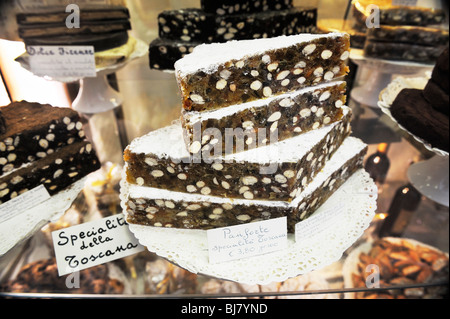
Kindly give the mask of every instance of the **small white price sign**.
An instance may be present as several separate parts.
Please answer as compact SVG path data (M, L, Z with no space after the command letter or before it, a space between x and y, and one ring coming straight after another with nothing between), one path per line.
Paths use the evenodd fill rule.
M91 77L96 77L95 55L94 46L27 46L27 52L29 56L29 62L32 73L39 76L47 76L52 78Z
M265 221L257 222L234 226L208 230L207 234L209 253L209 259L210 263L218 263L245 258L282 250L287 249L287 218L284 217Z

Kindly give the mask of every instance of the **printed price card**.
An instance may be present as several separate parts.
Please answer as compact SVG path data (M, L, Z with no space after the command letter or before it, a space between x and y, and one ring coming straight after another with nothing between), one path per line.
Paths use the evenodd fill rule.
M207 234L209 253L209 259L210 263L217 263L245 258L282 250L287 248L287 217L258 222L209 230L208 229Z
M115 215L99 220L71 227L53 232L52 235L59 275L61 276L125 257L138 253L145 250L130 231L123 214Z
M343 220L343 215L346 209L346 205L342 203L332 209L329 209L322 211L318 214L315 214L303 221L296 224L295 229L295 239L296 243L311 240L336 226L338 224Z
M27 52L29 55L30 68L33 73L39 76L47 76L53 78L88 77L96 77L95 54L93 46L27 46Z
M0 206L0 223L15 217L24 212L42 203L47 200L51 197L46 188L42 185L39 186L20 195L8 201Z

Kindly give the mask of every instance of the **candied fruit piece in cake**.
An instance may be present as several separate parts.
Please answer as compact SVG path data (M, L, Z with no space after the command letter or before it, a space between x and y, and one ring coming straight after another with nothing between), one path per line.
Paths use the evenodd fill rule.
M328 159L332 156L350 133L350 125L351 113L347 107L342 120L319 129L282 141L235 154L213 156L209 154L202 154L196 157L189 153L183 140L183 129L179 123L150 133L133 141L125 151L124 157L126 164L127 179L129 183L180 192L250 199L277 199L288 200L294 197L297 192L305 187L323 167Z
M355 138L349 136L310 184L291 201L233 199L222 197L175 192L163 189L145 187L134 184L128 185L126 204L127 219L129 223L158 227L165 227L191 229L201 229L205 230L247 223L254 221L265 220L286 216L288 220L288 232L293 233L295 229L295 224L306 219L312 214L351 176L358 170L362 168L364 157L367 151L367 145Z
M77 112L69 108L63 108L22 101L20 102L14 102L6 106L0 108L4 118L6 126L5 132L0 135L0 174L7 173L26 164L38 159L43 158L56 151L62 147L84 139L84 133L81 120Z
M271 96L271 90L267 89L266 95L271 97L247 103L231 106L217 110L200 112L184 112L182 118L183 126L186 130L186 136L189 152L203 152L208 150L218 151L217 147L222 147L222 155L243 151L277 141L281 141L341 120L343 113L342 107L346 101L346 83L341 80L275 96ZM324 75L331 80L334 76L334 72ZM234 139L232 144L227 144L229 137ZM196 143L202 147L192 147L193 143ZM217 137L221 139L221 143L217 145ZM271 137L276 130L276 139Z
M324 35L305 34L253 40L231 41L224 43L206 44L196 47L192 53L177 61L175 65L176 77L181 91L183 108L188 111L206 111L257 100L265 97L264 93L270 87L273 96L326 82L325 75L334 72L334 79L346 75L348 71L346 62L349 56L350 38L348 34L340 33L331 33Z

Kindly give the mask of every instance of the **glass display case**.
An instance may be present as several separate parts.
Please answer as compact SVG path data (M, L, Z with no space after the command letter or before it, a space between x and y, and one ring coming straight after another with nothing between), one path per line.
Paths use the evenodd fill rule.
M171 298L326 299L363 299L448 298L449 209L448 204L448 152L431 148L404 129L383 106L392 102L391 92L393 83L403 88L423 85L430 77L435 63L372 62L363 55L359 42L361 34L352 32L355 1L293 1L294 6L318 7L317 32L349 31L353 41L349 60L350 74L346 77L348 94L347 103L352 111L352 135L369 145L363 164L375 187L376 207L370 223L351 245L334 254L323 264L291 278L260 284L234 281L192 271L179 266L173 259L144 247L140 252L67 275L59 276L52 232L122 214L121 184L125 164L123 156L125 148L134 140L148 133L172 124L180 118L182 98L174 72L150 68L148 45L159 36L158 15L165 10L202 7L200 1L128 0L113 3L127 5L132 27L128 34L139 41L132 56L97 73L97 77L63 81L44 79L31 73L18 57L24 53L24 44L9 27L0 33L0 68L1 72L0 99L2 106L21 99L72 108L80 114L87 137L93 144L101 163L101 168L87 176L82 187L62 213L36 222L25 231L17 230L17 238L6 238L13 243L0 254L0 298L146 298L150 299ZM6 21L4 13L18 5L22 8L27 1L6 1L0 17ZM320 261L323 256L312 256ZM433 6L442 6L431 0Z

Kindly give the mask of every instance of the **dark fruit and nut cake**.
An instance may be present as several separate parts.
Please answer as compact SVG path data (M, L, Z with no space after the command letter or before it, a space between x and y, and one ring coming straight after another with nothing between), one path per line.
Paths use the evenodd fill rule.
M92 146L86 139L82 127L82 123L78 113L68 108L63 108L21 101L0 108L6 125L5 133L0 135L0 166L1 170L0 185L0 204L26 192L40 185L44 185L51 196L57 193L100 167L100 163Z
M254 40L233 41L199 46L191 53L175 63L176 75L183 98L183 108L188 111L200 111L212 110L282 94L329 81L347 74L348 68L346 63L349 56L350 38L348 34L333 33L325 35L318 35L306 34Z

